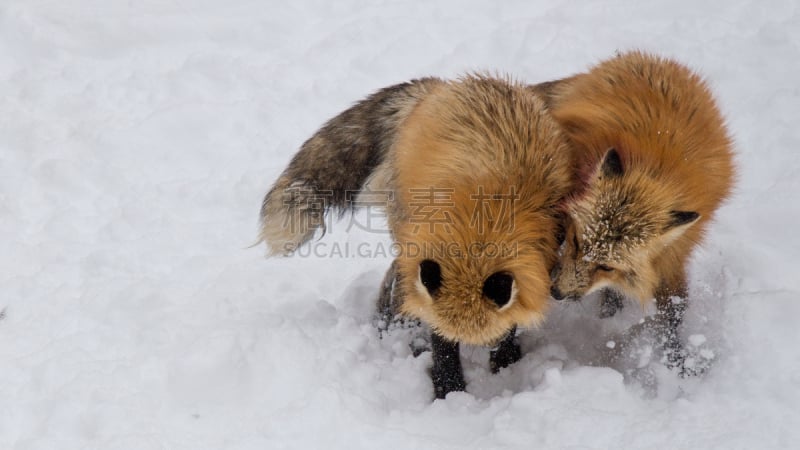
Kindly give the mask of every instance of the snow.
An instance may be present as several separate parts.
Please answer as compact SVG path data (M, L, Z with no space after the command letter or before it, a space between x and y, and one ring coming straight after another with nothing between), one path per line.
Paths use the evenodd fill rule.
M800 146L800 5L795 1L658 2L524 1L501 2L221 1L6 0L0 6L0 227L0 449L21 449L538 448L794 448L800 443L799 238ZM261 198L302 142L327 119L377 88L423 75L453 77L476 69L509 74L534 83L576 73L621 49L642 48L677 58L707 75L735 136L740 177L735 195L720 212L704 246L695 253L690 271L692 297L683 335L710 366L703 376L681 379L662 366L648 341L626 343L616 335L645 314L632 304L611 320L596 319L596 302L556 306L544 327L521 334L524 359L496 375L489 374L487 349L467 348L463 356L468 391L432 402L429 351L414 358L408 344L417 337L413 329L399 329L379 340L372 322L373 299L390 256L329 255L264 259L264 248L252 248ZM351 227L347 217L318 243L387 246L387 237ZM603 364L608 341L627 358Z
M702 344L706 342L706 339L704 335L700 334L694 334L688 337L688 342L691 346L698 347L702 345Z

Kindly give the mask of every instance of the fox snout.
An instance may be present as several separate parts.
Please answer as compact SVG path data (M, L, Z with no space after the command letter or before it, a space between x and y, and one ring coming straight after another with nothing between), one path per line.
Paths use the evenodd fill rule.
M558 301L565 300L572 301L576 301L582 298L583 295L572 292L565 292L560 289L557 285L553 284L550 289L550 294L552 298Z
M553 285L551 285L550 292L551 297L556 300L563 300L564 298L564 294L559 290L557 286Z
M551 297L556 300L562 300L566 298L559 288L555 285L551 285L550 292Z
M586 268L579 264L572 261L567 261L567 263L559 262L551 271L551 281L550 294L553 299L558 300L577 300L585 295L590 282Z
M551 297L556 300L564 300L564 295L557 285L556 282L561 271L561 267L557 263L551 271L550 276L551 281L550 292Z

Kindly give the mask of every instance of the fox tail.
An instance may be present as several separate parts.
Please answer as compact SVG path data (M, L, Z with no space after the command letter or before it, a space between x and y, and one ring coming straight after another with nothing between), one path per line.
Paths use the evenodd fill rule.
M270 255L287 255L309 240L320 230L324 233L325 215L335 209L342 214L354 208L354 200L376 170L385 160L396 137L397 131L419 100L423 98L439 80L432 78L423 78L381 89L333 118L305 142L264 198L260 213L260 228L258 243L265 242Z

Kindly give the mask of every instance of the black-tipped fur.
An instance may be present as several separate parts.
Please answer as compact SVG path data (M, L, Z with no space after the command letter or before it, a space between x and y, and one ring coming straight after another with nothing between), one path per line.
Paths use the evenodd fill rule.
M343 212L351 208L354 200L376 168L384 159L393 142L398 128L416 104L439 80L432 78L424 78L388 87L380 90L330 120L304 144L263 200L261 210L261 225L260 240L267 242L271 254L286 254L313 237L317 230L323 227L325 214L333 208Z

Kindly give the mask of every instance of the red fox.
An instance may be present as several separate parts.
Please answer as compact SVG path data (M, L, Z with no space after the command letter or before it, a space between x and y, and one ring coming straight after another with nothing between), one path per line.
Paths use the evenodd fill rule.
M325 212L331 209L346 210L356 207L355 193L390 192L387 214L391 234L400 252L387 274L379 306L423 321L432 328L433 367L431 373L436 398L466 388L459 356L459 343L501 346L490 354L493 371L516 361L522 356L513 336L517 326L528 326L541 319L549 301L550 272L555 262L558 243L556 236L561 214L558 207L573 186L568 144L555 121L545 112L544 102L522 84L484 76L467 76L454 82L428 78L385 88L363 100L325 124L303 146L263 200L261 236L273 254L289 254L323 228ZM312 207L320 192L326 192L324 207Z
M580 186L566 203L567 227L559 263L552 273L552 296L556 299L578 299L593 291L603 290L607 301L619 302L618 293L646 302L655 297L669 366L682 366L684 354L677 337L677 330L686 306L687 287L685 265L693 248L700 242L709 221L720 204L730 193L735 174L730 138L723 119L707 86L702 78L680 63L639 52L629 52L602 62L587 73L536 86L532 90L545 96L553 116L561 125L576 153L574 170L578 175Z

